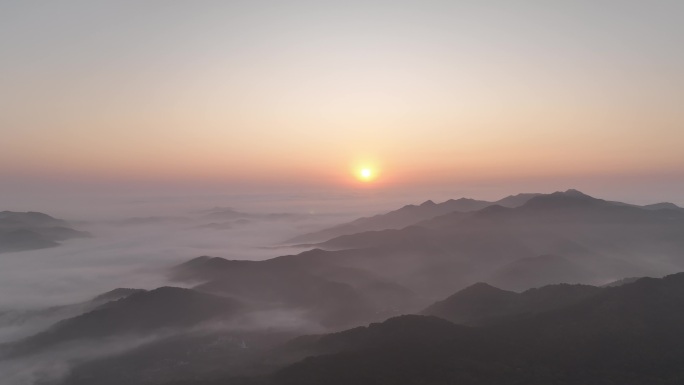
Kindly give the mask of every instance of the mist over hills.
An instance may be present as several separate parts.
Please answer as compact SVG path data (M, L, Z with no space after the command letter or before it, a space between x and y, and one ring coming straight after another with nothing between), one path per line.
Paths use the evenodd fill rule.
M19 341L2 346L4 355L9 358L32 353L63 343L89 339L99 339L119 334L138 334L155 332L161 329L192 326L219 316L236 315L242 306L239 302L228 298L201 293L188 289L169 287L164 287L149 291L134 291L123 297L107 302L85 313L58 322L45 331Z
M541 384L594 384L609 383L642 384L675 384L682 379L681 329L684 282L682 273L661 279L644 279L615 288L582 288L579 296L577 287L563 286L539 289L538 293L519 294L529 306L527 311L517 310L525 317L498 319L509 305L505 299L494 305L497 320L482 321L490 326L474 328L461 327L432 317L407 316L391 319L383 323L323 337L309 341L306 348L315 356L279 371L274 377L273 384L347 384L434 384L451 383L474 384L511 384L518 383ZM494 289L481 286L464 291L461 295L491 295ZM531 298L541 294L548 299L533 307ZM552 309L545 306L560 298L574 299L555 304Z
M629 341L653 353L660 340L647 341L658 327L666 334L679 331L673 322L651 320L637 308L647 301L661 301L650 309L655 317L675 317L664 306L679 306L682 275L673 275L663 279L637 279L629 277L660 276L684 271L684 210L670 204L639 206L595 198L574 189L550 194L519 194L494 202L459 199L437 204L430 201L302 236L344 233L326 239L304 252L256 261L200 256L162 270L171 286L148 290L118 288L84 302L36 310L0 312L0 323L42 322L43 330L0 345L0 369L32 374L36 384L161 384L177 381L244 384L385 383L555 383L581 384L589 375L569 376L567 363L587 364L581 355L593 349L604 349L609 354L618 354L610 373L592 367L585 370L598 378L610 378L633 360L638 351L620 350ZM175 217L141 217L122 226L156 226L170 222L193 231L230 231L251 221L295 223L302 217L292 214L246 214L236 210L219 208L199 213L193 222ZM678 359L667 350L657 366L668 380L680 373L667 368ZM626 371L639 378L658 382L642 364ZM59 375L42 373L54 364L54 356L64 354ZM55 218L30 215L37 222L55 224ZM577 337L589 333L590 338L581 343L554 333ZM347 233L349 224L372 230Z
M451 319L466 320L477 314L477 326L466 326L433 316L406 315L336 333L304 336L271 345L239 356L236 346L212 351L223 357L223 365L235 365L232 376L217 371L201 380L181 379L184 374L175 369L176 381L148 383L198 385L205 384L262 384L267 385L312 384L435 384L452 383L475 384L594 384L613 383L638 384L675 384L682 379L682 323L684 319L684 278L681 273L660 279L644 278L621 286L605 288L571 285L553 285L518 294L504 291L485 284L474 285L431 307L451 310ZM149 368L127 371L137 365L125 355L92 362L77 369L65 384L85 384L84 379L103 380L102 384L114 384L116 379L127 378L140 379L132 374ZM158 348L139 351L134 356L146 360L163 354ZM97 367L103 372L112 377L106 378L97 375ZM472 307L478 298L483 300L484 306ZM203 353L196 351L194 356L201 357ZM222 361L213 356L214 364Z
M561 282L601 284L628 276L659 275L678 271L683 267L681 258L684 242L679 236L684 228L684 217L681 211L668 209L653 210L618 204L591 197L574 190L536 196L518 208L507 208L496 205L468 213L454 212L416 223L403 229L366 232L337 237L317 245L325 250L373 250L379 253L372 261L378 261L383 253L392 250L391 257L399 259L408 270L396 273L404 275L413 282L404 284L415 290L433 290L433 294L441 295L470 283L483 280L507 288L520 290L541 285ZM422 282L417 282L422 268L432 272L450 271L448 277L451 287L439 287L440 276L431 274ZM394 265L385 260L385 265Z
M432 218L457 211L462 212L476 211L492 205L498 205L506 207L518 207L531 198L541 194L529 193L522 193L506 197L498 201L492 202L467 198L451 199L441 203L435 203L431 200L426 201L419 205L407 205L397 210L371 217L366 217L315 232L301 235L291 239L286 243L305 243L325 240L336 237L360 232L389 229L398 229Z
M636 1L265 0L261 1L0 1L0 385L684 385L684 0Z
M305 313L306 318L315 322L326 328L337 328L363 323L368 320L385 318L406 307L417 303L415 296L411 291L398 284L383 280L371 271L340 266L334 263L335 257L342 257L341 253L332 258L328 258L323 250L313 250L294 256L286 256L264 261L231 261L220 258L200 257L176 267L170 271L171 278L181 281L205 281L195 287L196 290L238 298L268 309L296 309Z
M435 316L446 319L458 324L471 325L480 325L484 323L497 321L501 322L502 318L528 316L572 305L600 293L600 288L588 285L555 284L527 290L521 293L514 292L500 289L485 283L477 283L462 290L442 301L436 302L421 312L421 314Z
M59 242L74 238L79 238L90 237L89 233L73 229L66 221L52 217L46 214L38 212L24 212L2 211L0 214L0 253L39 249L59 246Z
M102 294L83 302L72 304L60 305L44 308L30 309L8 310L0 311L0 327L20 327L23 333L15 333L15 339L22 338L27 331L45 329L58 321L74 317L89 312L106 303L126 297L136 292L145 291L140 289L118 288Z

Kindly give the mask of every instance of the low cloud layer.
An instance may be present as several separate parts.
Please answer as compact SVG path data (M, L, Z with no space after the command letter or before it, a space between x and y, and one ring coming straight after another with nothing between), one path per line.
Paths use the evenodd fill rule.
M37 250L0 254L0 342L13 340L35 332L55 321L54 317L31 317L22 320L22 311L81 302L118 287L151 289L165 285L179 285L168 281L164 273L167 268L201 255L217 256L229 259L261 260L287 254L297 253L303 249L280 246L282 241L296 235L350 219L371 208L346 197L322 197L318 200L307 197L291 195L287 196L250 196L213 198L133 198L105 203L101 201L86 201L80 206L55 206L53 210L43 206L24 209L40 211L69 220L76 229L92 232L94 238L67 240L59 247ZM326 207L336 207L334 212Z

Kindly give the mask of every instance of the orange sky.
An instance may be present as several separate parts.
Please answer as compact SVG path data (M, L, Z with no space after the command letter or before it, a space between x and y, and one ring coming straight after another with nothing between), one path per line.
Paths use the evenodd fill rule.
M549 5L495 1L479 6L446 1L346 2L307 1L198 3L169 1L155 4L74 2L70 5L13 3L0 6L0 44L5 57L0 64L0 176L42 179L202 182L352 187L359 184L354 175L360 167L372 167L377 174L376 186L440 185L557 178L639 177L660 174L665 179L684 174L684 49L681 2L616 2L604 8L591 1Z

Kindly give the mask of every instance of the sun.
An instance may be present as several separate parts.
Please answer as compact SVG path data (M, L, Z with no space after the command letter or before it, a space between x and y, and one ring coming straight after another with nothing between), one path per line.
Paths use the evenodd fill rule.
M357 160L349 163L347 171L348 181L353 183L357 186L374 187L381 177L384 180L385 175L381 164L377 160L369 159Z
M359 170L357 175L358 179L364 182L369 182L375 179L375 173L372 169L367 167L364 167Z

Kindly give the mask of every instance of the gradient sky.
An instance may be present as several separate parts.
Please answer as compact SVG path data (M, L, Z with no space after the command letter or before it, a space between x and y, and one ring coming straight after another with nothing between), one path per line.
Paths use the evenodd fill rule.
M395 188L506 183L511 186L555 185L559 188L597 186L639 190L669 188L661 197L675 201L684 188L684 1L508 1L257 1L4 1L0 3L0 177L19 191L66 181L122 183L232 184L242 186L313 186L338 188L356 185L351 172L365 165L379 172L374 185Z

